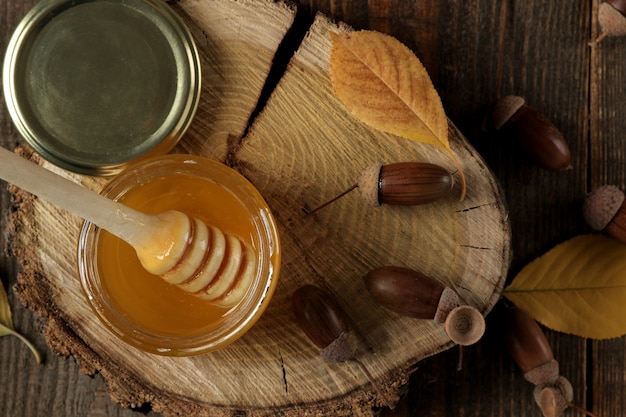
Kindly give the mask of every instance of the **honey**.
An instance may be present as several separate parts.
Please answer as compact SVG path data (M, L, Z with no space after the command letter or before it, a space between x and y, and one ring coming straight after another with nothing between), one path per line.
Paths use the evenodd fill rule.
M126 317L148 330L174 336L180 335L199 334L219 324L227 311L180 289L157 276L149 274L141 265L132 247L114 236L103 230L98 247L98 268L102 278L103 289L119 311L125 312ZM238 199L214 181L178 173L151 179L138 187L131 189L117 201L148 214L157 214L172 209L178 210L236 236L254 248L259 245L252 240L255 230L249 215Z
M275 288L280 266L280 252L277 232L271 212L257 190L240 175L226 166L204 158L186 155L170 155L143 162L115 179L102 193L108 197L146 214L156 214L171 210L177 210L238 238L256 252L259 261L253 284L242 301L230 308L221 307L210 301L204 300L146 271L131 246L117 237L88 223L83 228L79 245L79 265L81 280L91 306L105 325L124 341L150 352L178 356L201 353L222 347L239 337L249 329L265 309Z

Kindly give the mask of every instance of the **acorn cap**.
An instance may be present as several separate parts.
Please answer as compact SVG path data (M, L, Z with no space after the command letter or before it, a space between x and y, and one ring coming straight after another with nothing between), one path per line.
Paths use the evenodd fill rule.
M570 382L565 378L560 376L555 383L549 386L544 386L540 385L536 387L533 394L536 402L540 408L544 417L560 417L569 406L573 398L573 389Z
M380 174L382 167L382 163L376 163L364 169L357 181L357 185L361 194L363 200L369 204L376 207L380 206L379 195L379 186Z
M444 323L452 310L459 306L459 300L458 296L455 291L448 287L445 287L441 294L437 308L435 313L434 320L440 323Z
M621 36L626 35L626 18L624 14L614 6L606 2L601 4L600 5L598 11L598 21L602 31L604 33L610 34L612 36ZM616 3L616 7L622 7L622 5Z
M495 103L490 113L490 125L493 129L498 130L525 104L525 100L519 96L509 95L501 98Z
M525 379L531 383L535 385L543 385L552 384L558 379L559 375L559 363L553 359L530 370L524 374Z
M610 5L622 14L626 16L626 0L606 0L606 3Z
M478 310L473 307L464 305L454 308L447 317L445 323L445 330L452 341L459 345L464 346L472 345L480 340L485 331L485 321L483 316Z
M346 331L341 334L327 346L320 350L320 355L325 361L333 363L346 361L352 358L356 351L356 343L354 335L351 331Z
M583 205L583 216L585 220L592 229L596 231L601 231L609 224L616 214L624 201L625 197L624 193L617 187L612 185L607 185L596 188L586 198Z

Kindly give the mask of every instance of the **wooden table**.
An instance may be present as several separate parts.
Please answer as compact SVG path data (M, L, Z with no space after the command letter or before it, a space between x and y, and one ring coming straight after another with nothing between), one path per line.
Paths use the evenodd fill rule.
M581 216L581 204L586 193L594 186L610 183L625 188L626 149L622 137L626 121L622 114L626 81L626 39L608 38L592 49L587 42L599 32L596 16L600 0L530 0L526 1L438 0L338 0L332 1L300 0L297 25L308 25L317 11L361 29L374 29L393 35L410 47L426 66L441 96L448 115L483 156L501 182L508 203L513 234L513 259L509 280L530 261L556 244L588 230ZM20 305L11 288L19 271L19 260L6 255L10 243L6 226L11 199L5 183L0 189L0 276L8 291L16 328L34 342L45 357L44 365L36 365L29 351L14 337L0 338L0 416L134 416L133 411L121 408L109 398L102 378L85 376L74 358L62 359L51 352L40 331L43 324L34 313ZM447 415L516 416L540 416L532 398L532 389L502 347L496 328L499 306L488 316L488 331L479 344L464 350L462 371L457 370L458 351L454 349L417 363L406 396L396 415L442 416ZM626 339L594 341L546 330L562 372L574 385L574 401L601 416L622 416L626 394L624 355ZM562 173L547 172L535 166L508 145L484 133L481 128L484 112L498 95L519 94L556 124L571 145L573 170ZM7 1L0 2L0 50L4 52L12 31L36 0ZM0 146L12 149L22 142L2 101L0 108ZM155 417L147 405L140 409Z

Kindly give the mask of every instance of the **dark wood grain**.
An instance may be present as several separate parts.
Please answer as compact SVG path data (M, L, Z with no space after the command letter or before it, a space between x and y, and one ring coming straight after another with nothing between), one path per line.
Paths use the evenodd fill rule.
M626 38L606 38L591 50L590 81L590 126L588 167L590 188L606 184L614 184L623 189L626 185L626 146L623 134L626 124L626 119L623 114L625 95L626 68L624 64L626 57ZM614 340L590 342L588 350L590 377L589 385L590 389L589 395L594 409L599 416L622 415L626 406L625 402L626 394L625 367L626 337ZM594 14L592 36L594 39L600 30L595 22L596 7L592 8ZM601 1L595 0L594 7Z
M501 182L509 205L514 255L510 278L524 265L557 243L586 230L580 216L580 204L587 190L588 172L587 168L589 85L589 67L590 53L587 44L590 34L591 4L584 1L509 1L505 15L504 40L499 44L503 2L453 2L441 8L440 22L451 22L440 31L437 76L438 87L448 113L487 160ZM532 399L532 386L526 382L503 350L495 322L497 318L497 309L489 316L490 330L481 343L466 352L463 371L456 372L454 353L450 351L422 363L413 377L410 394L414 414L435 416L453 415L455 409L470 415L540 415ZM515 94L526 98L527 103L551 119L563 133L572 149L574 170L557 174L535 167L513 146L481 131L481 121L486 110L499 95ZM587 406L587 359L586 342L582 339L547 331L563 373L574 385L576 403ZM437 380L431 384L423 385L424 380ZM502 80L498 82L499 66L502 71ZM419 410L434 410L423 414Z
M448 115L484 157L501 182L510 211L514 257L509 280L528 262L563 240L588 230L580 215L581 200L592 187L606 183L626 186L625 98L626 72L626 38L607 38L592 49L586 43L597 34L596 11L601 0L474 0L299 0L302 12L311 16L320 11L360 29L372 28L396 36L422 59L440 93ZM101 378L84 376L73 358L64 359L51 354L43 339L37 317L15 299L11 289L18 272L18 261L6 253L9 246L6 227L9 194L3 183L0 194L0 278L9 291L16 328L34 341L45 357L44 365L36 365L29 351L13 337L0 338L0 415L23 417L62 415L81 417L137 415L111 402ZM532 399L532 388L502 349L498 327L498 307L488 317L488 330L481 343L463 350L463 369L457 370L459 350L453 349L417 364L406 398L406 407L395 415L426 416L537 416L541 414ZM591 341L546 330L562 372L574 384L574 402L593 410L599 416L623 416L626 394L625 372L626 339ZM482 131L481 122L485 112L498 95L515 94L526 97L527 103L550 118L564 134L572 150L574 170L557 174L541 170L517 152L514 146ZM0 50L4 52L11 32L35 0L0 3ZM3 102L0 106L0 145L11 148L20 141Z

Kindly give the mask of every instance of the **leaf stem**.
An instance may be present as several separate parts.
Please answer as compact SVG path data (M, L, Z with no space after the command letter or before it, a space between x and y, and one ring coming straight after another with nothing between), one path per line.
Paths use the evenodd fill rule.
M0 324L0 331L6 335L10 334L11 335L15 336L23 342L31 351L35 357L38 364L42 363L41 362L41 355L32 343L25 337L16 331L6 325Z
M460 175L461 189L460 201L463 201L465 198L467 189L466 180L464 173L461 167L459 162L454 154L451 150L449 150L449 154L453 161L453 162L457 168L459 175Z

